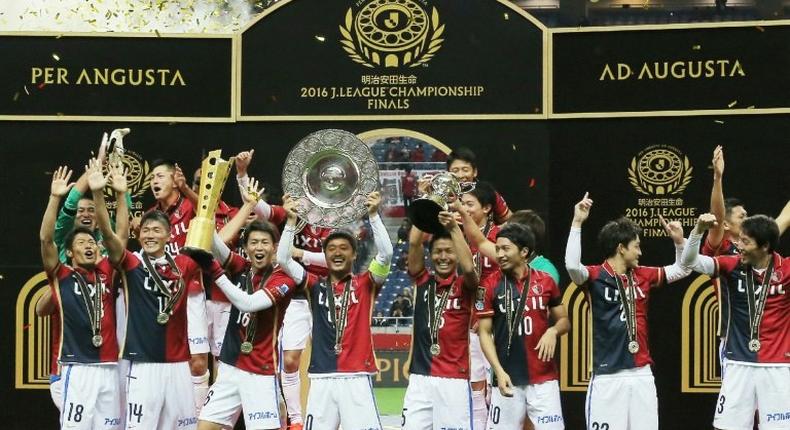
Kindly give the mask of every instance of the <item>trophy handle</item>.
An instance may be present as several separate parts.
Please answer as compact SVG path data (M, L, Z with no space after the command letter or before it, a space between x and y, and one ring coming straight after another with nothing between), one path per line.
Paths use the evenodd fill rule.
M475 182L462 182L458 184L461 190L461 194L469 193L475 189Z

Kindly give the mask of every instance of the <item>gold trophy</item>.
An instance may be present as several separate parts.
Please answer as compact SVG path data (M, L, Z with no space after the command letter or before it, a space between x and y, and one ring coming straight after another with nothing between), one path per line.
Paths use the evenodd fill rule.
M196 211L196 217L191 220L185 244L181 251L199 262L211 258L211 252L215 227L215 214L219 204L224 187L233 163L233 156L228 160L221 159L221 150L213 150L203 161L201 167L201 178Z

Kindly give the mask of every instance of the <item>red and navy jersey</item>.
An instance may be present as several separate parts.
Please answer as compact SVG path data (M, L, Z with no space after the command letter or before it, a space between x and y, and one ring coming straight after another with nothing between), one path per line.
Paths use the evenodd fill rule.
M516 310L525 287L526 276L515 282L500 271L483 280L481 288L485 288L485 296L483 310L477 313L480 318L493 317L493 332L498 358L514 385L538 384L559 378L554 361L545 362L539 359L536 347L540 339L550 326L549 319L550 308L561 305L561 297L559 289L549 274L530 268L530 279L523 314L512 335L512 342L509 355L507 351L508 335L506 283L511 289L511 309Z
M254 291L263 290L273 302L273 307L253 313L240 312L236 307L232 306L220 356L222 362L252 373L264 375L275 375L278 368L277 360L279 348L278 340L284 314L296 286L295 282L278 267L274 269L263 286L262 272L254 274L252 281ZM228 272L233 274L233 280L239 288L246 289L247 276L249 276L249 263L239 255L234 253L228 266ZM254 317L256 321L256 328L255 335L252 341L253 349L249 354L241 354L241 344L246 341L248 324Z
M173 307L171 316L166 324L162 325L157 322L157 316L164 311L168 299L159 289L143 263L141 254L126 251L119 268L123 271L127 308L127 320L123 358L135 361L161 363L189 361L190 357L187 334L187 295L202 291L202 276L200 268L191 258L183 254L175 256L175 262L185 284L185 290ZM169 265L163 265L152 263L165 285L172 293L176 286L177 276Z
M725 354L728 360L755 363L766 363L790 365L790 302L790 296L785 288L790 284L790 258L784 258L774 252L773 259L774 267L767 294L763 317L759 329L759 340L762 348L757 352L753 352L748 349L750 338L749 312L746 285L747 266L743 264L739 256L723 256L715 257L716 273L720 278L722 291L727 291L730 299L730 317L725 346ZM755 299L759 296L764 278L764 271L754 271Z
M446 279L439 278L424 269L412 277L415 283L415 297L413 330L411 346L411 360L409 372L413 374L460 379L469 379L470 360L469 355L469 330L471 326L472 306L474 291L465 290L463 286L464 278L455 274ZM434 357L430 352L432 342L430 330L429 301L429 286L436 282L436 295L434 303L438 305L441 300L441 295L449 288L450 290L444 312L439 322L438 338L440 350L440 354Z
M345 373L360 373L373 374L378 371L373 349L371 321L375 297L379 291L368 271L355 275L350 275L328 289L329 278L320 278L308 273L305 286L308 290L308 297L313 317L311 362L308 371L312 374ZM339 355L335 355L335 325L331 323L327 298L327 291L333 291L337 317L339 317L345 283L351 280L346 330L342 339L342 350Z
M582 285L591 308L593 340L593 374L610 374L620 370L640 367L653 364L649 349L649 337L647 321L649 295L652 289L664 285L665 279L664 268L639 266L632 270L635 291L636 303L637 341L640 349L635 355L628 351L628 335L625 315L614 276L619 276L624 288L630 288L626 275L617 275L607 261L601 265L587 266L590 278Z
M306 224L294 237L294 247L311 252L323 253L323 242L333 229ZM271 205L271 211L269 221L275 225L282 227L287 219L287 214L282 206L275 205ZM302 264L306 271L318 277L324 277L328 276L328 268L315 265L308 265Z
M730 320L730 295L727 289L721 290L721 280L717 277L713 277L712 282L718 303L719 315L718 337L725 338L728 330L728 324ZM712 257L720 255L738 255L738 249L730 239L723 238L719 246L715 248L711 246L708 240L705 240L701 250L701 254Z
M476 246L470 244L470 249L472 253L475 265L479 270L478 274L481 280L486 278L492 274L499 271L499 266L496 260L483 255ZM501 228L497 225L491 225L486 235L486 239L496 244L496 236Z
M117 362L119 353L116 332L115 306L116 288L114 282L114 271L108 259L103 257L92 271L59 263L53 271L47 273L53 299L58 310L60 325L59 342L55 354L59 363L104 363ZM89 314L77 278L80 274L84 278L90 297L88 302L92 307L92 301L98 291L97 287L101 288L102 298L101 331L102 343L97 349L92 342L93 334Z

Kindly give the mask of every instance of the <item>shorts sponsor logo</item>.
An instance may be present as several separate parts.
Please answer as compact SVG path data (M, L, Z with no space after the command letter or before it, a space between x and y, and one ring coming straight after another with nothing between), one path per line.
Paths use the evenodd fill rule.
M104 425L107 426L118 426L122 423L121 422L120 418L106 418L105 416L105 420Z
M190 338L188 339L190 344L197 345L201 345L209 342L207 337L197 337L195 338Z
M549 415L539 416L536 421L539 424L545 424L557 422L563 422L563 417L555 414L556 415Z
M183 418L179 419L178 418L177 427L183 427L192 426L196 425L198 421L197 417L191 417L187 418Z
M248 421L258 420L278 418L280 416L276 412L268 411L260 411L256 412L248 413Z
M770 413L766 414L767 418L766 422L789 421L790 421L790 411L786 412L784 412Z

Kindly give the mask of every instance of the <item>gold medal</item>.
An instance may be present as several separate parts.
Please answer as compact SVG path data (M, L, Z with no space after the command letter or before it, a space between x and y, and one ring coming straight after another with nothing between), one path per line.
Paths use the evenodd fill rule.
M437 344L432 344L430 347L430 351L431 355L435 357L439 355L441 351L441 349L439 345Z
M636 354L639 350L640 348L638 342L634 340L635 341L630 341L628 344L628 349L631 354Z
M92 337L92 343L94 347L98 348L102 345L103 341L102 336L97 334Z
M162 312L160 313L159 313L156 319L157 323L161 325L163 325L167 324L171 316L166 313Z
M243 354L249 354L253 351L253 346L251 342L246 341L241 344L241 345L240 349Z
M757 339L753 339L749 341L748 347L751 352L758 352L761 348L761 342Z

